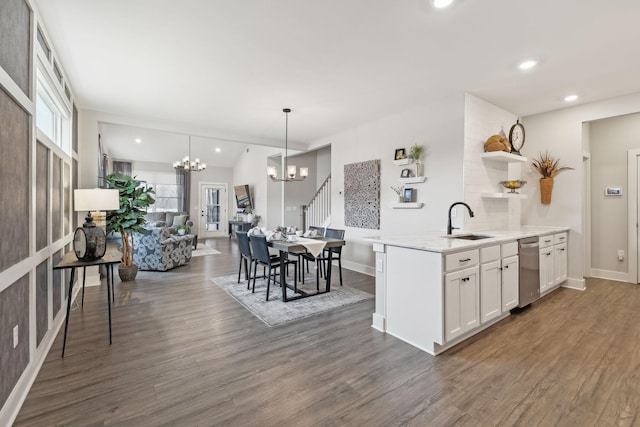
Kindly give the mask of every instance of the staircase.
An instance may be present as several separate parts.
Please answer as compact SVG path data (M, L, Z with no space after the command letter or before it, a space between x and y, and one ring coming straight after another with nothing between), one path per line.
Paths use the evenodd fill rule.
M331 175L329 175L318 189L314 196L308 204L303 206L303 229L306 230L308 226L313 226L326 227L330 224L331 204Z

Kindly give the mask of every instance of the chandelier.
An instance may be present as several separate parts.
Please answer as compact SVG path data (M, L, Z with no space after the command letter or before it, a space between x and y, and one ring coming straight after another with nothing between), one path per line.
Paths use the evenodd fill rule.
M202 163L199 158L195 158L194 160L190 160L191 156L191 136L189 136L189 155L180 160L173 163L173 167L178 170L179 169L184 169L185 171L198 172L206 169L206 163Z
M297 173L297 169L295 165L288 165L288 115L292 110L288 108L284 108L283 111L285 114L285 145L284 168L286 172L286 176L282 178L277 178L277 168L274 166L267 166L267 173L273 182L282 182L303 181L308 175L308 168L300 167L300 178L296 178Z

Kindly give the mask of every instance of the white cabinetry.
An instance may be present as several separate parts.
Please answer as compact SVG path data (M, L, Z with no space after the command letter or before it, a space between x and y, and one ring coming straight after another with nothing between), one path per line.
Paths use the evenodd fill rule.
M518 306L519 300L519 255L515 255L510 257L502 259L502 273L501 271L502 285L501 289L502 291L502 311L503 313Z
M497 317L518 305L519 263L517 242L510 242L504 244L481 248L480 287L480 303L481 323L485 323Z
M446 274L444 279L445 315L445 341L449 341L478 326L479 326L479 298L478 273L479 269L477 266L470 268Z
M540 236L540 293L541 295L564 282L567 278L567 232L552 235Z
M559 233L554 235L554 284L558 285L567 280L567 263L568 259L567 244L567 232Z

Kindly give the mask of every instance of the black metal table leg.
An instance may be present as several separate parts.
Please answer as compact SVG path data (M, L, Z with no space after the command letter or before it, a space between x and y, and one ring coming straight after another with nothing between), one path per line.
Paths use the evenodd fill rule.
M62 354L62 358L64 358L66 343L68 327L72 294L73 290L73 284L75 276L75 268L71 268L71 275L69 287L66 315L65 322L65 326L63 342Z
M82 293L82 307L83 309L84 301L85 290L86 272L86 267L83 267L83 276Z
M331 277L332 265L332 253L333 251L329 247L328 254L328 262L326 271L325 275L326 283L326 292L330 292Z
M109 330L109 336L110 346L112 343L112 336L111 315L111 290L110 277L112 283L113 279L113 274L112 269L107 268L107 294L108 308Z
M286 273L284 268L285 264L284 264L287 257L287 252L280 250L280 269L279 267L280 273L280 283L282 290L282 298L283 302L287 302L288 300L286 292L287 287L285 277L286 279Z

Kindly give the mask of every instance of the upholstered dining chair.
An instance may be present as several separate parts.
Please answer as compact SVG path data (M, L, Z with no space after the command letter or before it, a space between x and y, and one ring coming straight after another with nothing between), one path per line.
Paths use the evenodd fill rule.
M245 276L245 280L247 280L247 289L249 289L251 280L251 273L253 265L256 262L252 254L249 239L247 232L240 231L236 231L236 235L239 249L240 253L240 261L238 273L238 283L240 283L241 273L243 264L244 264Z
M297 256L297 258L300 263L300 273L301 277L300 279L304 284L304 266L302 265L303 261L306 266L307 273L309 273L309 262L317 262L309 253L305 252L300 252L298 253L293 253L294 256ZM312 231L310 230L316 231L317 235L323 236L325 232L325 228L321 227L313 226L308 226L307 231Z
M267 278L267 285L266 300L269 300L270 285L273 272L273 280L276 282L275 276L279 269L284 268L289 264L294 264L294 289L297 293L297 278L298 274L297 267L297 261L288 259L284 259L284 265L282 265L279 257L276 258L270 255L267 243L266 236L262 235L252 235L250 239L250 245L255 260L254 267L252 293L255 293L256 273L258 263L268 269Z
M322 261L324 273L326 278L326 269L333 267L329 264L327 267L329 251L333 252L332 253L332 259L337 259L338 263L339 276L340 280L340 286L344 285L343 284L342 272L341 257L343 245L338 247L325 248L323 252ZM325 233L325 237L337 239L344 240L345 230L327 228Z

